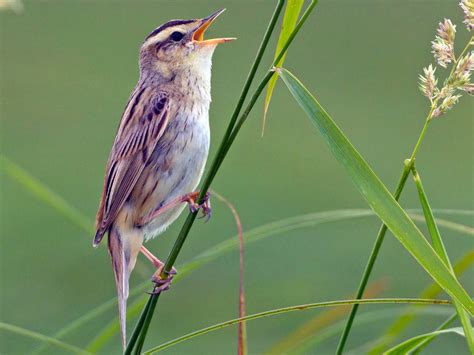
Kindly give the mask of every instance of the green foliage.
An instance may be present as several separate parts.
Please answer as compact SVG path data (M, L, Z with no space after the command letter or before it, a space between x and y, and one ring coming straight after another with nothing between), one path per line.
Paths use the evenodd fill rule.
M150 354L155 353L195 337L233 325L244 320L247 321L258 319L265 317L272 316L289 312L306 310L316 308L339 306L345 306L357 303L360 304L401 304L405 303L416 304L449 304L449 302L442 300L418 299L413 299L393 298L391 299L375 299L353 300L346 300L322 302L286 307L267 311L227 321L207 327L172 340L150 349L144 352L146 354Z
M384 354L386 355L407 354L415 350L425 342L443 334L452 333L460 335L464 337L464 330L460 327L454 327L456 328L451 328L443 330L439 330L413 337L386 351Z
M432 242L434 249L454 276L455 274L453 268L441 237L441 235L435 220L433 212L430 205L419 175L413 163L412 170L414 179L418 192L419 197ZM474 335L469 315L457 301L453 301L455 306L460 320L463 327L468 346L471 353L474 353Z
M289 0L286 5L285 14L284 14L279 38L277 44L275 52L275 66L278 67L282 66L285 60L286 56L286 52L278 59L279 54L295 27L304 2L304 0ZM267 113L278 76L273 76L268 83L266 95L264 105L264 112L262 126L262 136L264 131Z
M386 303L435 304L446 304L447 301L432 300L443 288L453 299L472 350L472 335L468 311L472 314L474 307L472 300L455 278L463 271L474 261L474 251L468 252L461 262L452 268L437 226L474 236L473 227L434 217L420 180L416 181L423 209L424 216L401 209L397 202L410 171L414 169L414 158L430 121L438 110L438 115L450 109L457 99L450 103L433 102L443 97L440 93L430 92L429 75L434 78L434 70L426 71L422 89L431 95L432 108L412 155L405 166L398 186L393 197L318 102L292 74L283 69L278 69L279 74L294 96L316 126L340 163L344 166L359 190L371 207L384 223L378 236L375 250L372 254L361 285L356 300L320 302L275 309L217 324L180 337L150 349L147 353L158 351L187 340L240 322L300 310L322 307L352 305L351 320L345 328L346 339L359 304ZM429 287L419 299L372 299L360 300L386 231L385 224L437 283ZM208 189L251 110L268 84L264 111L266 115L277 78L276 72L268 71L258 85L244 110L245 102L284 3L280 0L269 24L217 154L202 185L201 198ZM118 324L115 318L107 325L103 327L89 343L86 350L59 340L96 320L101 315L115 307L116 300L112 299L65 326L51 337L6 323L0 323L0 329L42 342L39 352L49 346L75 353L94 353L102 349L118 330ZM33 195L87 233L93 234L92 222L64 199L16 164L2 155L0 159L1 168L9 177L20 184ZM249 230L245 235L247 244L275 235L330 222L335 222L374 215L372 211L364 209L329 211L283 219ZM274 59L273 66L282 66L289 46L318 1L312 0L297 23L303 4L302 0L288 0ZM139 295L128 311L129 319L139 314L140 309L144 307L127 352L140 353L158 298L141 295L148 285L148 281L131 291L131 296ZM235 237L218 244L178 267L180 271L175 282L222 255L237 248L239 240ZM451 332L463 335L461 328L442 329L412 338L391 349L389 353L419 350L440 334ZM381 339L391 343L420 312L412 307L406 307L406 312ZM195 214L189 214L166 263L166 270L171 269L195 220ZM321 330L309 338L308 343L314 344L342 328L342 323L338 323ZM426 222L433 241L432 249L412 221ZM357 320L370 322L392 313L386 312L379 315L363 316ZM466 83L456 89L467 89ZM468 50L467 45L461 56ZM453 66L452 74L457 72ZM449 76L446 82L450 85Z
M77 354L90 354L90 353L77 347L56 339L27 329L9 324L8 323L0 322L0 329L7 331L14 334L33 339L70 352Z
M279 69L278 73L295 99L318 129L337 160L342 164L360 192L374 211L418 262L445 291L457 301L461 303L470 314L474 314L474 303L460 284L426 240L422 234L361 156L348 140L329 115L295 76L285 69Z

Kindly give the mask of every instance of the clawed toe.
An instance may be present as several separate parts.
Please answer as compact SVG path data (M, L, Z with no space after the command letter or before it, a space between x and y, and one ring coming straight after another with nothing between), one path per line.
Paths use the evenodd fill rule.
M158 275L154 274L152 278L152 281L155 285L154 290L149 294L158 294L169 289L171 285L173 277L173 274L170 273L170 276L166 279L162 279L158 273Z
M161 275L163 271L163 266L157 270L154 274L151 279L152 281L155 285L154 291L148 294L158 294L169 289L171 285L174 275L178 274L177 273L177 270L173 267L169 272L165 273L169 276L165 279L161 278Z
M210 200L210 194L211 193L207 192L204 197L201 204L196 203L194 199L192 199L188 200L189 206L191 212L194 213L199 212L197 211L202 210L202 216L198 218L206 218L205 222L209 221L210 217L211 219L212 212Z

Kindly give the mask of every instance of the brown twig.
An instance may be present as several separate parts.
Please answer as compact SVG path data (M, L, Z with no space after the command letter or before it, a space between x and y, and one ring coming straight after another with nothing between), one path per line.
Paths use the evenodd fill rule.
M236 224L238 232L239 244L239 262L240 266L239 291L239 318L245 317L245 301L244 278L244 247L243 230L240 218L233 204L213 190L210 190L210 193L222 202L228 206L234 217ZM238 355L242 355L246 354L246 331L245 322L239 322L238 327Z

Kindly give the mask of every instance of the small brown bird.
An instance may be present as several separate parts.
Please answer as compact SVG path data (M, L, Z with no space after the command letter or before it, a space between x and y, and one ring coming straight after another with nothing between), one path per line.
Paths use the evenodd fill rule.
M195 190L203 173L208 154L210 139L208 113L211 100L211 58L217 45L234 39L228 38L204 40L204 33L216 17L225 10L221 10L203 19L183 20L172 20L157 28L147 36L140 50L140 78L126 105L107 164L102 196L97 215L96 234L92 245L97 246L108 232L108 248L111 256L117 289L122 340L122 346L126 345L126 302L128 295L130 275L140 251L158 268L154 278L161 290L169 288L169 281L157 280L164 264L143 246L143 242L160 234L177 218L184 208L182 204L167 208L171 202Z

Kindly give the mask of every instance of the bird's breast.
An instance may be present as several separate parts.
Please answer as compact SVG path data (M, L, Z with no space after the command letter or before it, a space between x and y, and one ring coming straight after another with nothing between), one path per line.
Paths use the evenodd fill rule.
M195 191L202 176L208 155L210 140L210 133L208 115L209 105L183 105L178 109L175 117L171 118L151 157L147 168L137 185L140 189L140 184L149 193L140 195L140 217L147 215L160 206L165 205L176 198L188 193ZM185 205L182 205L165 213L145 227L145 233L148 238L158 234L177 218Z

